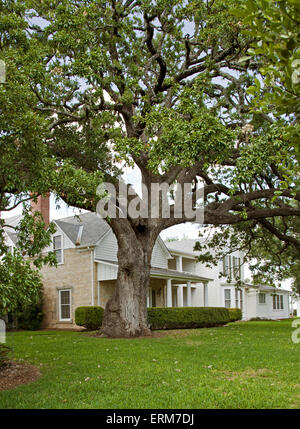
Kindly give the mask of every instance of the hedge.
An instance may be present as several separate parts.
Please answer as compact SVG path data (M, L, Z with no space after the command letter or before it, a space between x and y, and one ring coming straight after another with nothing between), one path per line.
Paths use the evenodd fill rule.
M241 318L241 313L239 309L230 309L219 307L162 307L157 307L153 308L148 308L148 320L151 330L164 329L180 329L209 327L223 325L231 321L238 320ZM77 307L75 313L75 323L90 330L100 329L103 319L103 315L104 311L102 307L93 306Z
M148 319L151 329L168 329L197 328L217 326L227 324L230 320L228 309L219 307L171 307L165 308L156 307L154 308L148 308Z
M103 318L104 310L102 307L96 306L80 306L82 307L77 307L75 311L75 322L78 326L82 326L89 330L96 330L100 328L101 327Z
M242 313L241 309L237 308L228 308L229 313L230 317L230 322L235 322L233 321L241 320L242 318Z

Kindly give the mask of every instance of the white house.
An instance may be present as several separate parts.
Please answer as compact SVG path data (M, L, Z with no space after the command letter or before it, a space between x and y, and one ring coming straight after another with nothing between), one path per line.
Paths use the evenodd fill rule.
M300 297L298 296L295 301L295 305L296 313L297 317L300 317Z
M185 270L191 269L195 273L212 279L209 283L202 285L197 285L199 301L196 304L200 306L217 306L233 308L241 308L244 320L254 318L280 319L290 317L290 298L291 292L287 290L262 285L256 286L246 284L244 287L237 288L236 282L239 277L244 283L244 275L243 254L240 252L235 252L223 258L216 267L209 268L196 261L197 254L194 250L195 244L200 239L189 239L185 240L166 242L168 249L179 267L182 265ZM174 262L170 261L169 265L174 266Z

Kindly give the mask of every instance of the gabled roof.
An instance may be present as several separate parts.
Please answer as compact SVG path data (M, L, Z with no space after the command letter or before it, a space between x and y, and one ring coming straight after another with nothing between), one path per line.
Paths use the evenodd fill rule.
M73 243L82 246L96 245L101 238L103 237L110 228L110 226L94 212L90 212L82 214L54 220L54 221L59 227L68 237Z
M5 219L5 222L6 226L4 226L4 230L9 238L11 239L14 244L15 245L16 245L18 241L18 237L16 233L14 228L17 227L20 222L22 218L22 215L16 215Z
M59 227L68 237L75 245L86 246L92 246L97 244L111 228L107 223L107 222L100 218L97 214L92 212L82 214L54 220L54 221ZM158 241L160 244L163 251L168 259L172 258L172 257L167 247L162 239L158 236ZM80 226L82 229L80 232Z
M255 285L247 284L244 286L254 289L256 289L263 292L283 292L292 294L292 292L286 289L264 285Z

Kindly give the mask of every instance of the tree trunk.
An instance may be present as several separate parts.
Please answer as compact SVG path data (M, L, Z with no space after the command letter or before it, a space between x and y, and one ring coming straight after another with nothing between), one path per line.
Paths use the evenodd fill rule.
M137 237L133 231L122 231L116 230L116 234L118 241L118 276L116 282L116 287L112 297L108 301L105 309L101 332L103 335L111 337L132 337L137 336L150 335L150 330L147 319L147 298L149 287L151 258L153 246L152 241L147 236Z

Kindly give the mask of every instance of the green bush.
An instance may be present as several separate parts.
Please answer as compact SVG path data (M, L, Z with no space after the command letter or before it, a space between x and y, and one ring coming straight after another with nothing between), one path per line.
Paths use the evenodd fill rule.
M30 304L25 305L22 303L20 303L17 309L11 317L12 319L12 325L20 329L29 330L36 330L41 327L44 315L43 308L43 292L41 288L36 294L35 298L32 299Z
M0 369L5 366L8 360L10 351L11 351L10 348L5 345L1 343L0 344Z
M242 318L242 313L241 309L237 308L228 308L229 313L230 317L230 322L235 322L233 321L241 320Z
M101 327L103 318L104 310L102 307L96 306L80 306L82 307L77 307L75 311L75 322L78 326L82 326L89 330L96 330L100 328Z
M156 307L154 308L148 308L148 321L152 330L159 329L173 329L209 327L223 325L231 321L241 319L241 313L239 309L230 309L237 311L230 313L227 308L215 307L183 307L177 308ZM78 326L82 326L89 330L95 330L100 329L103 319L104 310L102 307L94 306L84 306L82 307L77 307L75 311L75 322Z
M42 303L36 303L38 304L33 304L26 307L23 310L16 313L17 320L17 324L18 328L26 330L36 330L40 328L43 320L44 314L42 310Z
M41 287L36 293L29 304L25 305L21 302L19 303L18 307L13 314L9 314L9 325L13 328L24 329L30 331L34 331L40 328L44 317L43 306L43 291Z
M224 325L230 321L230 316L227 308L215 307L179 307L164 308L156 307L154 308L148 308L148 319L151 329L170 329L193 328L211 327L213 326Z

